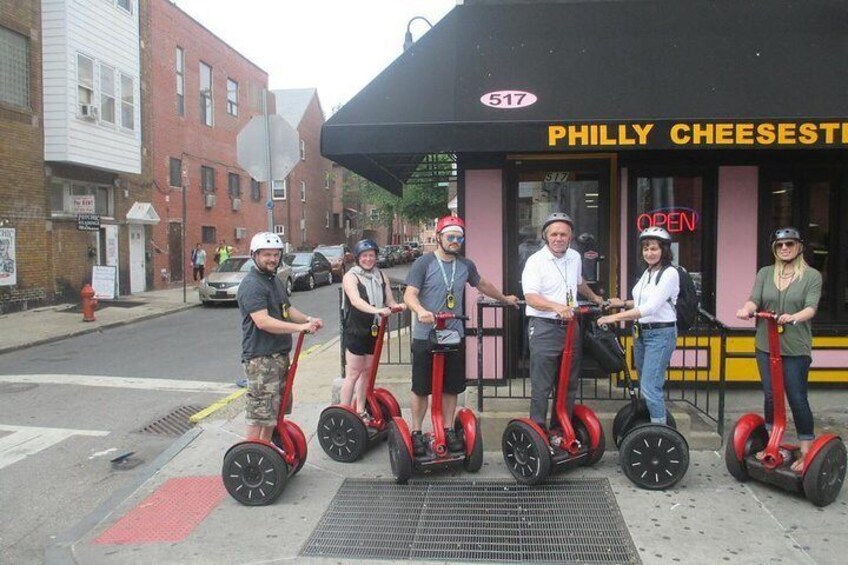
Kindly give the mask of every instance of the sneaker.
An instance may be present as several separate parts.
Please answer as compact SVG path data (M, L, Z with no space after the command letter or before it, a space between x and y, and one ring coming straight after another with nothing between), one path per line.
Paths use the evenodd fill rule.
M446 441L448 450L451 451L463 451L465 446L463 441L459 437L454 429L445 428Z
M235 383L237 387L243 388L247 388L249 383L248 384L248 379L244 378L240 378L242 379L237 379L236 383Z
M426 454L426 446L425 442L424 437L421 431L412 431L412 438L413 450L414 456L418 457L422 456Z
M370 424L372 422L372 418L370 414L366 411L361 411L358 415L366 425Z

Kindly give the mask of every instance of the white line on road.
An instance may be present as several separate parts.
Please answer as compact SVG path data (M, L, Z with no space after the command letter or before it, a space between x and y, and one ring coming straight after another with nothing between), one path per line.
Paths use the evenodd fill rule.
M55 428L0 425L0 431L12 433L10 435L0 438L0 469L5 467L48 448L74 435L95 436L105 436L110 433L106 431Z
M227 394L232 393L236 388L235 384L190 380L141 378L102 376L63 374L33 374L29 375L0 375L0 383L24 383L106 387L161 391L198 392L205 392Z

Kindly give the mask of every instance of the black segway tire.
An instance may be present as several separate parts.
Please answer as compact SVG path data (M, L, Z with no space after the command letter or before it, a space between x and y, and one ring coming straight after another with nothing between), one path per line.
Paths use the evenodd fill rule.
M581 463L585 466L592 466L599 462L605 451L605 435L601 427L599 441L597 446L593 447L591 443L591 438L587 428L583 422L574 416L572 419L572 425L575 435L580 443L588 447L588 457Z
M634 428L623 437L619 452L619 462L624 473L635 485L648 490L662 490L672 487L684 477L689 467L689 445L681 434L669 426L660 424L643 424Z
M336 461L348 463L355 461L361 457L367 448L368 438L367 430L361 419L347 410L336 407L330 407L322 412L318 425L317 433L320 445L327 455Z
M413 467L412 456L407 447L399 427L393 421L389 423L388 442L388 447L391 467L395 480L399 484L406 484L412 475Z
M803 481L804 493L807 499L816 506L821 507L829 505L837 498L844 482L846 471L846 446L839 438L834 438L829 441L818 451L806 470Z
M650 414L644 399L637 399L635 408L633 402L630 402L619 410L614 419L612 431L615 445L619 448L624 435L636 426L645 423L650 423ZM666 409L666 424L676 430L676 422L670 411Z
M239 503L249 506L263 506L273 503L282 493L288 477L288 466L277 451L268 445L257 443L240 443L229 449L224 458L222 476L226 490Z
M502 453L507 467L517 482L527 485L536 485L546 480L550 472L552 462L548 444L530 425L521 421L513 421L508 424L502 436Z
M482 468L484 454L482 434L480 428L480 424L479 420L475 420L475 440L470 455L467 455L464 461L464 467L467 472L476 473ZM456 427L456 431L464 440L464 431L457 420Z
M737 422L731 430L725 439L725 461L726 467L729 473L740 482L744 482L748 480L749 476L745 459L748 456L764 449L768 442L768 433L764 425L759 426L753 430L746 441L744 452L741 461L737 458L735 448L733 444L733 438L739 422Z

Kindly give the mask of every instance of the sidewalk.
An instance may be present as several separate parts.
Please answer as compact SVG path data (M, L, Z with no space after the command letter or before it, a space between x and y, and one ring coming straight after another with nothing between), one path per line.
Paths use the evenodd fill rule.
M183 302L183 287L145 292L119 298L113 301L101 300L95 312L96 321L84 323L82 314L79 310L79 303L50 306L0 316L0 354L40 344L160 316L200 305L197 290L187 286Z
M295 406L291 419L302 428L309 442L308 460L302 471L289 481L282 495L272 506L252 508L241 506L227 495L220 483L221 462L227 449L241 439L244 427L242 397L201 421L151 464L131 490L113 493L109 502L54 539L46 554L46 563L122 564L126 563L227 564L292 561L319 565L346 562L339 558L306 558L298 555L346 477L392 480L386 445L378 445L355 464L341 464L328 458L314 437L320 411L329 404L333 391L333 376L338 374L339 345L336 339L301 359L295 386ZM677 486L665 492L644 491L633 486L621 472L610 440L607 453L595 467L574 469L560 476L570 479L589 478L608 480L642 563L762 563L766 562L840 564L848 550L848 493L845 488L833 505L820 510L803 499L754 482L738 483L727 474L722 452L692 450L689 472ZM54 307L0 316L0 352L174 312L198 305L196 292L189 288L185 304L182 288L138 294L125 300L141 303L134 307L104 306L96 312L97 322L82 323L82 315L63 312ZM832 430L845 436L848 426L848 390L814 390L811 394L819 433ZM497 445L488 445L483 468L476 476L457 472L453 479L511 480ZM761 410L761 394L757 390L731 391L727 394L728 426L743 412ZM186 508L198 498L205 506L205 512L188 515ZM151 515L152 500L172 502ZM418 480L438 481L453 478L451 472ZM409 402L397 393L406 415ZM200 485L206 489L188 491Z

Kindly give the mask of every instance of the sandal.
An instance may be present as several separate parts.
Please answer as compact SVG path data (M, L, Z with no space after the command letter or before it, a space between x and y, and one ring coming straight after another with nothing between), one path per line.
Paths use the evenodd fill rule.
M755 458L760 461L761 461L765 458L766 454L766 452L767 451L764 450L760 451L755 454Z
M802 455L791 464L790 469L794 472L802 472L804 469L804 465L805 457Z

